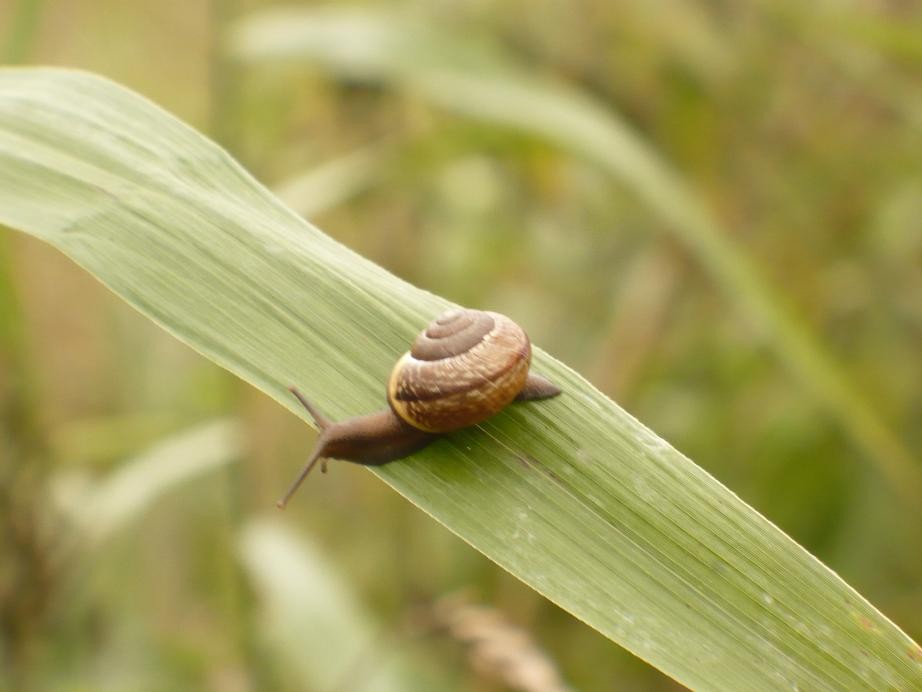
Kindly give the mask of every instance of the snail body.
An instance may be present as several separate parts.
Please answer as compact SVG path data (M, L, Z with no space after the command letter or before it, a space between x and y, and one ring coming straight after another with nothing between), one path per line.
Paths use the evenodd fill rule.
M317 462L322 459L333 458L366 465L380 465L409 455L431 443L442 434L477 424L496 414L512 402L554 397L562 390L543 377L530 373L531 349L529 338L519 325L500 313L471 310L449 310L438 317L416 338L410 350L401 357L393 368L387 384L388 409L339 422L330 421L294 387L289 388L314 419L321 432L315 447L302 471L278 505L282 509Z

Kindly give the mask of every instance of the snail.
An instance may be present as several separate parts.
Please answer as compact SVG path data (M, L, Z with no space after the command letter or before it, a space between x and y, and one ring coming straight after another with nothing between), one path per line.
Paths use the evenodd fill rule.
M441 314L416 338L410 350L401 357L392 370L387 387L388 409L339 422L329 420L293 386L288 388L311 415L320 430L320 436L305 466L277 506L282 509L320 459L333 458L366 465L381 465L407 456L430 444L442 434L480 423L500 411L513 401L537 400L556 396L562 391L547 379L529 372L531 357L530 341L523 329L509 318L496 312L454 309Z

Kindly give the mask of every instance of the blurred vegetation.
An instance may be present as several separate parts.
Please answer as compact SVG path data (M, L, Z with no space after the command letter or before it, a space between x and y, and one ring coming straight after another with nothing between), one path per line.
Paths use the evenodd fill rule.
M89 68L132 87L211 135L328 233L407 280L463 304L508 312L526 324L534 341L576 369L776 523L844 578L917 640L922 636L922 523L918 504L902 502L847 417L836 416L766 344L772 340L736 309L737 300L665 226L664 216L594 163L532 133L467 118L377 80L346 78L323 65L243 65L223 50L232 21L271 6L265 2L157 3L0 1L0 53L7 61ZM49 247L4 231L0 244L0 688L303 689L267 619L260 576L247 567L246 547L310 445L311 432L273 403L158 331ZM738 3L546 0L460 3L403 3L416 22L501 48L531 72L594 99L629 123L727 232L724 238L763 281L773 305L791 313L918 470L922 456L922 68L922 8L898 0L827 3L755 0ZM359 469L342 463L314 481L285 518L287 527L311 536L357 613L352 624L374 651L385 639L415 676L458 689L504 689L501 680L475 666L460 642L418 622L444 594L464 588L527 631L572 687L580 689L672 689L675 684L522 586ZM78 520L79 507L144 451L228 414L239 422L220 460L169 484L101 539ZM341 673L310 681L320 689L360 689L375 671L352 672L346 658ZM193 444L187 451L190 467L203 453Z

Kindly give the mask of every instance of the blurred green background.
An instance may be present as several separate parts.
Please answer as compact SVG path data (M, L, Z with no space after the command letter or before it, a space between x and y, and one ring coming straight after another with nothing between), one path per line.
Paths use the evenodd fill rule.
M278 524L273 505L312 445L313 432L278 406L155 328L51 248L3 229L0 248L0 689L402 689L388 674L426 681L420 689L499 690L513 688L500 662L552 666L573 689L675 689L673 682L533 593L411 506L360 467L333 463L330 475L313 477ZM922 636L922 503L899 501L885 470L892 450L859 444L861 416L836 415L769 344L784 339L752 318L651 204L595 163L538 134L453 112L395 81L352 75L328 62L255 61L230 50L236 24L273 6L257 1L127 3L116 0L0 1L0 55L5 63L66 65L92 70L133 88L219 141L252 172L326 232L407 280L461 304L507 312L526 326L534 342L573 367L799 541L917 640ZM515 63L522 75L581 94L625 121L712 215L771 305L794 316L918 470L922 446L922 14L919 3L879 0L804 3L797 0L698 1L693 0L407 2L328 6L397 11L394 21L439 31ZM293 633L284 624L300 612L264 573L284 551L259 553L282 535L292 539L325 573L302 589L353 614L344 622ZM344 664L331 653L329 674L300 670L298 647L323 651L332 631L349 640ZM81 525L74 503L120 503L104 528ZM448 623L474 609L491 625L473 640ZM172 481L157 479L156 464L189 456ZM514 647L501 638L516 629L529 636ZM166 457L140 457L169 441ZM274 573L299 574L297 566L278 564Z

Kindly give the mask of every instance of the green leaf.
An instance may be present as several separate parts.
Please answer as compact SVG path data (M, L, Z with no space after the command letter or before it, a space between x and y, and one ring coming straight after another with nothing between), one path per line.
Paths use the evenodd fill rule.
M910 452L851 384L840 368L783 305L783 301L770 290L748 258L735 247L731 237L685 187L674 171L614 112L585 94L522 68L491 45L455 36L400 13L354 8L270 9L241 21L232 34L229 49L245 62L292 60L318 63L340 77L388 80L454 112L536 135L596 164L629 188L665 222L664 228L686 247L741 317L750 323L817 401L826 408L909 507L915 507L922 492L922 476Z
M566 393L553 401L517 405L483 425L447 437L414 456L374 471L392 486L469 543L566 610L686 685L711 689L908 689L922 687L922 650L834 574L720 484L562 364L535 349L535 368L561 385ZM396 278L327 237L283 207L217 146L141 97L103 79L76 72L42 69L0 69L0 222L53 244L170 333L303 415L284 389L295 382L335 418L381 407L383 379L416 331L447 303Z

